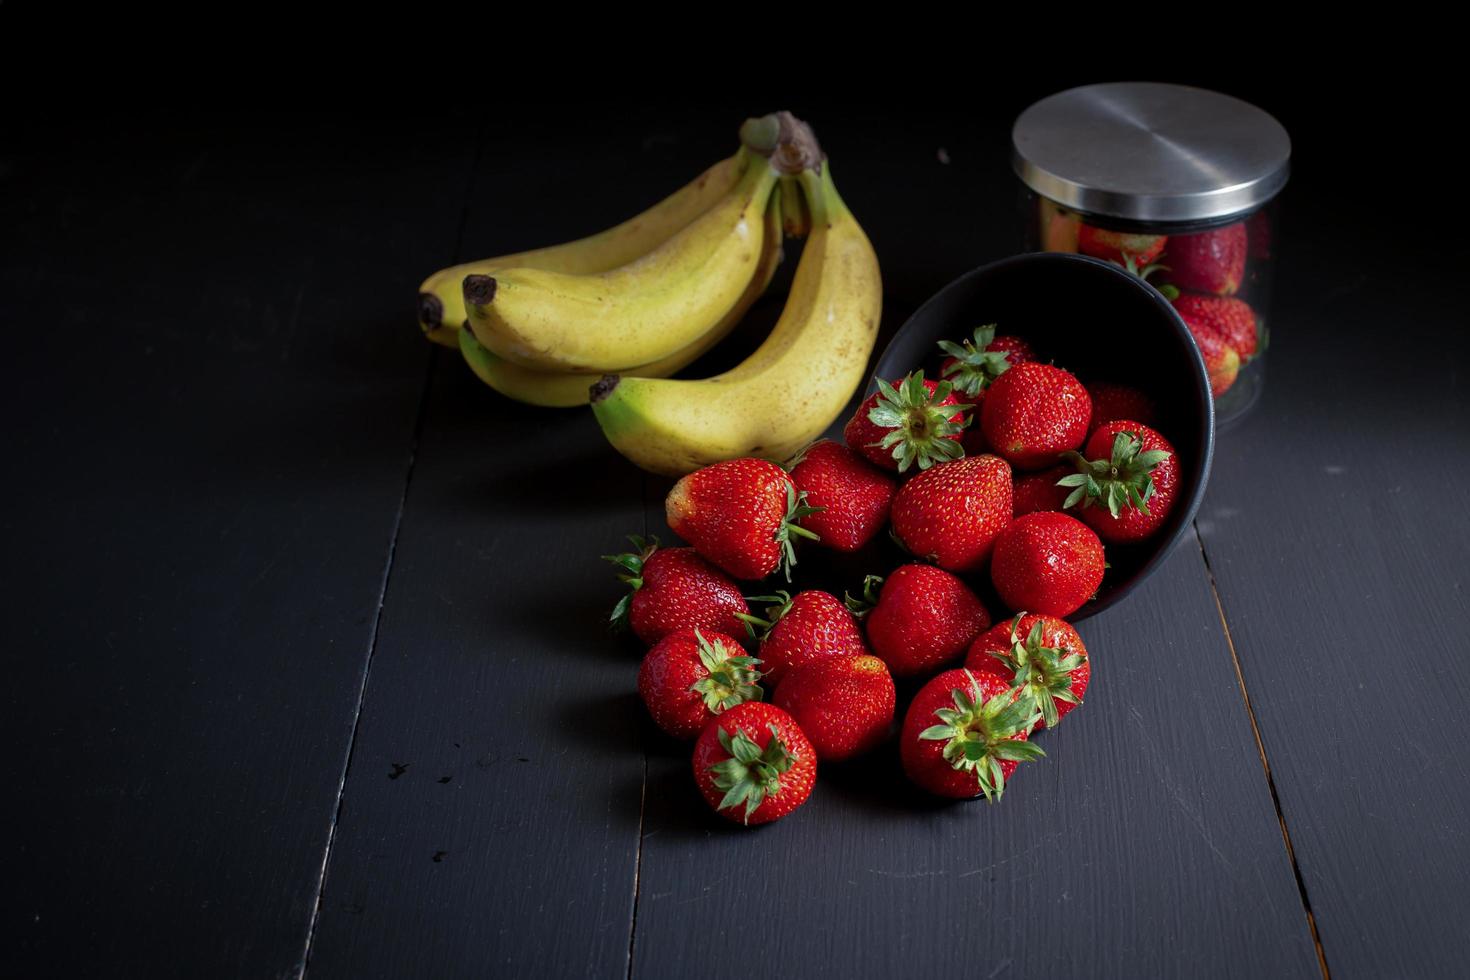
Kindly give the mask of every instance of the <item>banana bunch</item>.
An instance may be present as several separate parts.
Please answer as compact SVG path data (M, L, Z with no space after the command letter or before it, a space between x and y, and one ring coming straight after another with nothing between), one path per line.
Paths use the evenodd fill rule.
M676 475L736 455L787 459L832 423L861 381L882 311L877 256L838 195L826 160L808 126L785 112L746 121L739 150L642 214L599 234L568 243L452 267L430 276L420 289L419 322L431 341L457 346L476 376L509 397L540 406L591 405L610 442L646 470ZM783 236L808 235L784 311L769 337L746 361L724 374L701 380L665 380L719 342L767 287L781 259Z

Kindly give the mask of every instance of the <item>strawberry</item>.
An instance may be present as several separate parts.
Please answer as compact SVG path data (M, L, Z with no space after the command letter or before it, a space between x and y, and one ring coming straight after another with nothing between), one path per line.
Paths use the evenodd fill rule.
M896 488L895 478L871 465L856 452L837 442L822 440L808 447L790 469L791 476L798 491L806 495L806 503L816 511L802 521L803 527L818 535L821 545L838 551L853 552L867 544L885 525Z
M1020 762L1033 760L1046 754L1026 738L1039 717L1032 697L995 675L960 669L943 672L926 683L910 704L902 726L900 746L902 765L909 779L935 795L968 799L983 794L990 803L1001 799L1006 781Z
M722 633L685 629L668 634L649 650L641 664L638 681L639 692L655 723L667 733L677 738L693 738L718 714L744 702L761 700L763 690L757 685L761 675L755 668L759 661L745 654L738 641Z
M879 467L902 473L914 466L925 470L936 462L960 457L963 452L959 441L966 422L965 411L970 406L960 404L954 395L952 382L926 381L921 370L893 383L878 381L879 391L864 400L844 429L844 438L848 445Z
M1056 617L1021 613L1008 623L997 624L978 638L970 648L965 667L978 675L992 674L1033 698L1042 716L1037 728L1055 728L1061 718L1082 702L1090 679L1090 661L1080 636L1071 625Z
M817 758L815 750L795 720L779 707L759 702L744 702L711 721L699 736L693 752L692 763L696 782L704 798L722 817L749 825L763 824L783 817L801 806L809 797L816 778Z
M768 620L751 616L743 617L750 625L764 628L758 651L767 682L777 685L788 669L842 655L859 655L868 653L862 634L853 615L840 599L828 593L819 591L802 591L793 596L783 592L773 596L757 597L751 601L771 601L778 604L767 609Z
M753 458L740 458L712 464L680 478L666 498L666 517L670 528L692 544L699 554L737 579L760 579L783 567L788 578L796 558L790 536L817 537L797 522L813 512L801 499L788 473L772 462Z
M1007 335L995 336L996 324L989 324L975 329L973 339L957 344L947 340L939 341L939 347L948 355L941 365L941 377L953 382L957 391L978 407L989 385L1013 365L1037 360L1035 353L1027 342L1021 338Z
M1038 512L1016 518L996 540L991 567L992 580L1002 600L1013 610L1029 609L1043 614L1064 617L1078 609L1096 592L1102 581L1105 566L1103 546L1097 534L1081 521L1062 513Z
M896 693L892 677L882 660L869 654L840 656L793 668L777 687L772 703L791 714L813 745L821 762L840 761L871 751L887 737L895 713Z
M1241 362L1238 352L1232 347L1216 332L1191 329L1191 334L1200 352L1207 372L1212 394L1217 398L1224 394L1235 382Z
M951 571L971 571L982 567L989 557L996 537L1012 518L1011 468L999 457L986 454L939 464L915 476L899 489L890 511L894 536L908 551Z
M1129 260L1138 266L1145 266L1154 261L1164 251L1168 236L1119 232L1094 227L1084 223L1079 227L1078 250L1084 254L1107 260L1120 265L1126 265Z
M849 606L863 618L872 651L885 662L894 676L905 677L926 673L958 658L974 638L991 624L989 613L971 590L958 577L930 565L910 564L901 566L884 579L878 576L866 577L863 600L850 599Z
M1257 321L1253 309L1242 300L1226 296L1211 296L1189 293L1183 293L1172 301L1193 335L1197 337L1202 333L1215 333L1237 352L1241 361L1247 361L1256 354L1258 338Z
M1236 223L1218 229L1187 235L1177 235L1170 238L1164 259L1168 270L1168 281L1180 289L1219 295L1231 295L1237 292L1244 277L1248 244L1245 223Z
M1069 490L1058 485L1057 481L1075 471L1062 465L1039 473L1029 474L1017 474L1013 486L1013 516L1018 517L1022 515L1039 511L1061 511Z
M1091 400L1092 412L1088 427L1089 434L1104 423L1121 419L1127 419L1151 426L1156 424L1156 408L1152 399L1138 388L1107 382L1090 382L1085 385Z
M1086 436L1091 410L1090 398L1085 388L1072 374L1054 366L1036 363L1023 363L1007 371L990 386L983 404L981 420L985 437L994 451L1020 469L1040 469L1054 464L1059 453L1079 448Z
M1179 483L1178 457L1172 445L1156 430L1129 420L1109 422L1095 431L1080 454L1069 454L1078 471L1063 478L1060 485L1073 488L1063 508L1078 507L1076 513L1108 543L1125 543L1145 539L1157 531L1174 505Z
M612 624L619 629L629 626L643 643L651 645L676 629L701 628L711 632L738 633L744 628L740 616L749 613L748 605L735 584L690 548L660 548L656 536L646 541L638 536L629 536L635 552L602 557L626 570L619 577L633 589L616 604L611 616Z

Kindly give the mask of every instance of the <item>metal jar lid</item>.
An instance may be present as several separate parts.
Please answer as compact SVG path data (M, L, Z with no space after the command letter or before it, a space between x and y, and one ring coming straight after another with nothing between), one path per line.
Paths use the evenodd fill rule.
M1093 214L1140 222L1189 222L1216 219L1248 211L1270 200L1288 181L1290 138L1277 119L1247 102L1216 92L1178 85L1130 82L1091 85L1068 90L1035 102L1018 117L1013 128L1013 165L1020 179L1034 191L1066 207Z

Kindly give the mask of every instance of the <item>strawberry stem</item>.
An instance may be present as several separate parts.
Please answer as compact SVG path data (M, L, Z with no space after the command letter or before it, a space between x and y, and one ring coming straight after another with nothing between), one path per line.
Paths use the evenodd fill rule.
M952 393L955 386L951 381L939 381L931 394L925 383L924 372L918 371L906 376L896 388L886 380L878 380L879 395L867 418L875 425L888 430L881 440L869 445L890 450L902 473L916 464L921 471L935 464L963 456L963 449L958 438L967 423L963 413L974 406L962 404L940 405ZM951 421L958 414L961 421Z
M1037 712L1034 697L1022 692L1019 697L1009 690L980 703L980 687L974 676L967 669L966 674L970 681L970 690L952 689L953 708L939 708L934 713L941 723L923 730L918 737L925 740L944 741L943 757L954 769L973 772L987 801L993 803L1002 798L1005 782L1001 761L1031 761L1046 755L1040 747L1028 741L1012 739L1017 733L1031 729L1041 717Z
M1115 520L1126 509L1136 510L1145 516L1151 516L1146 502L1156 494L1151 473L1172 454L1163 450L1142 451L1142 437L1138 432L1124 430L1115 435L1109 459L1090 461L1074 450L1063 454L1079 471L1059 479L1055 485L1074 488L1063 503L1063 510L1076 506L1106 506Z
M659 547L659 539L653 536L647 539L637 535L629 535L628 539L634 546L635 552L601 556L603 560L610 562L625 570L618 578L630 586L630 592L624 595L615 606L609 618L610 627L617 632L629 627L629 617L632 597L643 585L643 567L646 562Z
M1019 624L1026 613L1020 612L1012 621L1010 635L1010 651L992 651L991 655L1013 670L1012 685L1033 698L1048 729L1055 727L1059 720L1057 701L1063 701L1074 705L1082 703L1072 691L1072 672L1085 662L1085 657L1064 648L1055 648L1044 645L1042 620L1036 621L1023 641L1018 634Z
M762 700L763 693L758 683L762 675L756 668L761 661L744 653L733 656L718 638L713 643L705 639L697 627L694 631L701 664L707 672L706 676L692 684L689 690L701 696L707 709L714 714L719 714L743 702Z
M783 743L774 725L769 726L772 736L764 750L743 731L737 730L733 736L722 727L718 728L718 738L721 746L731 757L709 767L715 787L726 791L717 808L722 810L745 804L744 822L748 825L750 817L768 797L776 795L781 789L781 775L788 771L796 760Z

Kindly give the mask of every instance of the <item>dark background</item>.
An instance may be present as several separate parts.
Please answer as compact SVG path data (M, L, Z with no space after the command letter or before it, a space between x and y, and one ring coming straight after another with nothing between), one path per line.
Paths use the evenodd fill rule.
M1141 73L1083 58L1066 38L989 36L975 56L903 67L857 58L732 85L718 55L692 73L644 49L582 54L496 34L490 21L452 21L427 45L406 34L398 67L372 76L324 71L302 85L300 50L259 50L248 72L201 72L199 49L88 74L65 66L16 75L0 157L0 311L13 348L4 363L4 526L5 770L18 826L7 836L4 938L16 975L342 976L862 974L1444 976L1463 963L1469 789L1452 733L1464 717L1467 428L1463 221L1450 193L1453 91L1420 51L1413 71L1387 71L1365 49L1314 43L1315 74L1275 51L1151 60ZM1277 114L1294 138L1266 399L1222 440L1196 531L1138 594L1081 629L1097 660L1097 693L998 807L926 805L904 787L891 758L825 773L812 802L791 820L749 835L720 826L691 790L683 748L656 735L632 695L637 648L600 632L617 584L597 558L629 532L659 531L665 482L639 473L609 450L586 412L537 411L499 399L412 326L414 287L440 265L575 237L624 219L730 151L742 118L783 106L812 121L884 267L886 332L952 277L1016 249L1020 227L1008 158L1008 124L1032 100L1073 84L1130 77L1190 82L1240 95ZM780 306L766 301L740 338L690 373L738 358ZM541 70L451 54L490 40L514 47Z

